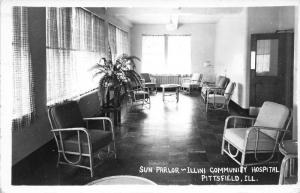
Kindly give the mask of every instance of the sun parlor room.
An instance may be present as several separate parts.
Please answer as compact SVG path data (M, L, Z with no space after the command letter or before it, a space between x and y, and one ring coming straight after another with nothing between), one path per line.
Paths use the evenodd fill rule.
M1 4L1 148L1 158L8 157L11 177L7 182L11 185L82 185L121 184L184 185L257 185L296 184L298 167L297 144L299 76L298 66L299 48L299 8L292 4L272 5L206 6L201 4L192 7L182 4L171 6L114 6L87 4L81 5L50 5L36 6Z

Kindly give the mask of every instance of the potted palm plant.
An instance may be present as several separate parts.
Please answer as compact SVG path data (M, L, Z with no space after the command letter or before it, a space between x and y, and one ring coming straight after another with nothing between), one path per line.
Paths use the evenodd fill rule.
M127 87L130 81L131 77L130 78L132 69L135 69L135 60L141 61L138 57L134 56L130 56L126 54L123 54L116 58L115 62L111 59L111 55L109 52L109 59L101 58L99 62L91 68L95 71L94 73L94 77L99 77L99 82L98 93L100 104L103 105L108 104L110 99L110 90L113 90L114 106L118 106L120 102L120 95L121 91L127 93Z

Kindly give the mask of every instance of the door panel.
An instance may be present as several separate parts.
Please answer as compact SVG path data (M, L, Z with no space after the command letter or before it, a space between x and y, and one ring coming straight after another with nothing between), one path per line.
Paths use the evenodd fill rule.
M289 69L293 66L288 63L289 60L285 57L292 57L292 55L284 54L290 45L286 44L286 37L290 35L291 33L288 35L281 33L271 33L267 34L253 34L251 37L251 59L250 82L250 106L260 106L266 101L271 101L290 106L291 101L290 93L294 91L290 86L286 86L291 84L287 82L291 81L289 77L292 76L293 70Z

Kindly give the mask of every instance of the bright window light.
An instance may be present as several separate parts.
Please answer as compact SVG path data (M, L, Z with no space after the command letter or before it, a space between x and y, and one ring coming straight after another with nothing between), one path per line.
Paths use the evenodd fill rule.
M166 35L156 36L152 35L143 36L142 43L142 67L141 71L146 73L159 74L191 74L191 37L187 35L180 35L172 36Z

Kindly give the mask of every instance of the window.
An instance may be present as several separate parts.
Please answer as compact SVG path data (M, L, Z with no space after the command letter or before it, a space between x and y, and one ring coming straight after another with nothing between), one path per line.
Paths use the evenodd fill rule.
M165 66L165 41L164 36L143 36L142 43L142 72L151 73L160 73L166 71Z
M109 24L108 29L108 38L109 46L113 61L115 59L117 54L116 41L116 28L117 30L116 26L115 26L111 24Z
M47 8L47 88L47 104L50 105L79 95L89 91L97 87L97 82L93 78L90 69L101 58L105 56L105 46L104 25L104 21L85 10L80 8Z
M29 46L28 35L28 12L26 7L13 7L13 40L12 44L13 52L13 128L15 129L22 128L29 125L33 119L35 112L34 94L33 87L34 83L32 77L32 72L31 55Z
M256 75L261 76L275 76L277 75L278 67L278 40L276 39L270 40L272 39L267 39L269 40L257 40L257 46L256 65Z
M128 33L118 28L116 28L116 44L117 56L119 56L123 54L129 54L129 48L128 41L129 43L128 37Z
M168 53L167 57L168 57L167 63L168 69L168 73L179 74L190 74L191 72L191 53L190 36L168 36Z
M191 41L189 35L165 35L161 36L145 35L142 40L142 72L157 74L161 73L170 74L189 74L191 71Z

